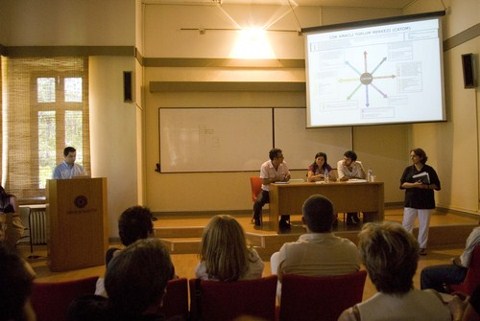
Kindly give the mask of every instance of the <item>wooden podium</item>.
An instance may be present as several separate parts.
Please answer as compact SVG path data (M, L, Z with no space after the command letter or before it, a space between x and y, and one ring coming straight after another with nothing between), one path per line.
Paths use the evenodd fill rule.
M107 189L106 178L76 178L72 179L58 179L47 180L47 202L46 206L47 222L47 240L48 262L49 268L53 271L62 271L100 265L104 264L105 253L108 247L107 218Z

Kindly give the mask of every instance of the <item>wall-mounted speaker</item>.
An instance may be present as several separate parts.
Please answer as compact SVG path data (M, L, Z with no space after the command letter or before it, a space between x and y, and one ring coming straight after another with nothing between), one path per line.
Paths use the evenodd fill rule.
M463 80L464 78L464 88L474 88L476 87L475 66L475 62L474 55L471 53L467 54L464 54L461 56L462 58Z
M123 80L124 98L124 102L133 102L133 76L132 71L124 71L123 74Z

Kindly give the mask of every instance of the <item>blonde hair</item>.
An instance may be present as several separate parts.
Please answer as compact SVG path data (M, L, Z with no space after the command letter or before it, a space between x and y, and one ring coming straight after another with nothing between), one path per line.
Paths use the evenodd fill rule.
M249 262L250 250L247 246L244 230L236 220L229 215L218 215L213 217L205 228L202 238L201 247L200 259L205 265L209 278L216 279L222 281L236 281L243 277L247 272L249 268Z
M419 257L418 252L419 248L418 243L409 231L408 233L399 223L386 222L381 224L375 223L366 223L359 235L359 248L361 258L368 272L370 278L378 291L391 294L400 294L405 293L413 288L413 277L416 271Z

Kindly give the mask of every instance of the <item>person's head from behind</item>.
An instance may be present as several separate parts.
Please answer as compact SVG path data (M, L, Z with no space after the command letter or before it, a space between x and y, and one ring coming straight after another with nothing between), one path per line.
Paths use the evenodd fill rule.
M65 147L63 153L65 161L68 164L73 165L76 159L76 150L74 147L68 146L69 147Z
M316 194L309 197L304 203L302 209L302 221L307 227L310 232L317 233L324 233L331 232L335 218L335 214L332 202L328 198L320 194Z
M350 166L351 164L357 160L357 155L354 151L350 150L344 153L344 162L346 166Z
M20 321L35 320L35 316L31 307L29 298L31 293L34 276L33 269L21 258L17 254L12 252L4 246L0 245L0 321Z
M108 299L102 296L96 295L85 295L76 298L71 302L67 310L67 316L66 321L109 321L110 317L107 303Z
M410 291L413 287L413 277L416 271L419 257L418 251L419 247L417 242L411 233L407 232L400 224L396 223L387 222L382 224L374 223L367 223L359 234L359 245L360 255L368 273L370 278L376 287L377 291L389 294L402 294Z
M105 277L105 286L109 299L109 306L112 312L126 319L145 314L156 314L162 303L168 281L174 277L174 268L168 251L166 247L160 240L151 238L149 239L141 239L130 245L116 255L108 265Z
M244 231L238 222L232 217L228 215L219 215L213 217L205 228L202 238L200 259L205 263L206 271L210 278L217 279L221 281L235 281L241 278L248 270L248 265L249 251L247 247Z
M123 245L127 246L133 243L139 239L144 239L150 237L153 233L152 213L148 208L140 206L134 206L125 210L121 215L118 223L119 233L120 239Z

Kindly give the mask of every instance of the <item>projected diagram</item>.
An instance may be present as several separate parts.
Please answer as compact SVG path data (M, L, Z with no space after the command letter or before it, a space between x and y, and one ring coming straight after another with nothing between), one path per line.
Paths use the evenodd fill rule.
M397 76L393 75L388 75L374 76L375 72L379 69L382 64L386 62L387 58L385 57L378 63L372 71L368 72L368 54L365 50L363 54L364 70L363 72L360 71L348 61L345 61L345 64L353 70L360 77L352 78L347 78L339 79L339 82L348 82L359 81L358 86L347 96L347 100L350 100L360 89L363 85L365 88L365 106L368 107L370 106L369 93L369 87L371 87L377 91L383 98L387 98L389 96L387 94L374 84L374 80L383 79L393 79Z

